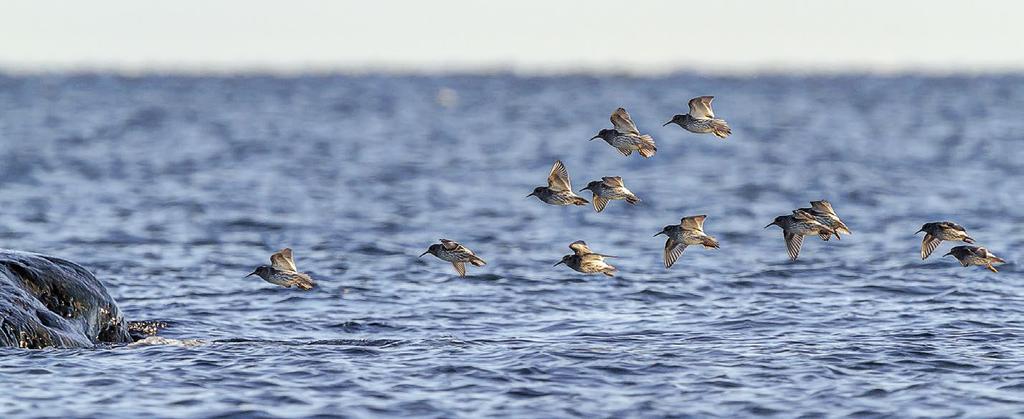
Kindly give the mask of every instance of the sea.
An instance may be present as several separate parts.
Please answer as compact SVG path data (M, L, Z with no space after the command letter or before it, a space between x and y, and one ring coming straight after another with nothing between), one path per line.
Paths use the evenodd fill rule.
M1024 280L1019 262L1024 244L1024 75L716 75L685 73L658 76L477 74L141 75L44 73L0 75L0 246L63 257L85 266L103 282L129 320L161 321L167 328L134 344L86 349L0 349L0 417L366 418L943 417L1024 417ZM576 190L604 176L619 176L643 202L612 201L601 214L589 206L559 208L525 196L545 181L554 161L564 161ZM790 261L775 217L826 199L854 233L837 241L807 237L798 261ZM922 223L948 220L962 224L979 244L1008 261L996 273L941 256L960 243L944 243L925 261L920 256ZM591 141L617 107L626 108L641 131L656 138L655 157L623 156L601 140ZM662 267L664 236L651 237L682 217L706 214L705 232L720 240L720 250L689 246L671 270ZM715 115L728 121L734 133L724 140L663 125L700 95L713 95ZM318 280L312 291L281 288L247 274L285 246L293 249L297 266ZM619 269L615 277L585 275L556 264L581 239ZM459 241L488 262L460 279L450 264L423 252L440 238Z

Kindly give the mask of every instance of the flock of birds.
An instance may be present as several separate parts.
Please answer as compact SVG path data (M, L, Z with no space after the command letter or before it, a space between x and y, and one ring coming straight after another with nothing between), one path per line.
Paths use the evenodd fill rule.
M825 242L832 238L841 239L840 234L853 234L827 200L811 201L811 207L793 210L791 214L779 216L764 228L777 226L782 229L789 256L793 261L798 258L805 236L818 236ZM625 109L619 108L609 117L614 128L601 130L590 140L602 139L625 156L630 156L634 151L646 158L653 157L658 149L652 136L640 132ZM708 248L719 248L718 240L704 232L705 215L684 216L679 223L666 226L657 235L667 236L663 253L664 268L668 269L677 261L687 246L698 245ZM689 113L675 116L662 126L674 123L691 133L712 134L724 140L732 132L725 120L716 118L711 107L713 96L702 96L689 100ZM272 284L309 290L316 286L314 281L308 274L297 271L291 248L285 248L271 255L271 265L260 266L248 276L255 275ZM535 196L544 203L559 206L583 206L591 202L574 193L566 166L558 159L547 176L547 186L536 187L527 197ZM617 269L605 260L614 256L594 252L584 241L575 241L568 246L574 253L563 257L555 266L563 264L580 273L613 276ZM592 205L597 212L602 212L610 200L622 200L633 206L641 200L626 187L621 177L614 176L588 183L580 192L590 190ZM958 241L970 244L976 243L962 226L948 221L925 223L917 233L925 232L920 251L921 259L927 259L942 241ZM479 267L486 265L485 261L464 245L452 240L440 239L440 243L432 244L420 257L429 254L451 263L459 276L466 276L466 263ZM993 265L1004 261L983 247L967 245L953 247L945 256L953 256L964 266L984 266L993 272L999 272Z

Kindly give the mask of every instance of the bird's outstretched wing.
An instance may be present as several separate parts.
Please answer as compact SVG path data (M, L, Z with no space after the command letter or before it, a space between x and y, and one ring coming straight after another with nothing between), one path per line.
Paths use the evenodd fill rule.
M787 247L788 252L791 260L795 260L797 259L802 246L804 236L799 234L795 234L784 232L784 237Z
M610 187L624 187L624 183L621 177L617 176L612 177L602 177L602 182L605 186Z
M714 96L701 96L692 99L688 102L689 108L689 115L694 118L699 119L712 119L715 117L711 106Z
M466 270L464 262L456 261L455 262L451 262L454 268L461 278L466 276Z
M797 221L817 221L813 214L810 213L801 209L792 211L792 215L793 219Z
M687 246L686 244L677 242L670 238L666 240L663 256L665 269L670 268L677 260L681 255Z
M288 248L285 248L271 255L271 265L274 269L278 270L297 271L297 269L292 256L292 249Z
M708 215L696 215L698 216L682 217L680 225L685 230L690 230L703 231L703 224Z
M926 233L923 239L921 247L921 256L922 260L927 259L934 250L938 247L942 240L934 236L929 233Z
M588 246L584 241L580 240L570 244L570 249L577 255L582 255L594 253Z
M829 201L823 200L813 201L810 202L812 209L828 214L835 216L836 214L834 210Z
M640 135L639 131L626 110L621 107L611 114L610 120L616 131L625 134L629 134Z
M451 251L458 249L461 245L453 240L445 239L441 238L440 241L444 249Z
M556 160L548 176L548 181L549 189L556 191L572 191L571 184L567 170L564 165L560 160Z

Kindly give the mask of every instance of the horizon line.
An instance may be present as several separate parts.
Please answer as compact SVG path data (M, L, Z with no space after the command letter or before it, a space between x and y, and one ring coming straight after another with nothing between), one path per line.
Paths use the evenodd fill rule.
M565 76L591 76L653 78L685 74L712 77L805 76L840 76L847 75L902 76L910 75L938 77L947 76L979 76L1024 75L1024 65L961 66L951 67L928 65L910 65L888 66L857 64L836 65L767 63L752 65L678 65L648 66L642 71L635 70L635 66L533 65L493 63L489 64L456 63L444 65L431 65L404 63L308 63L285 64L247 63L225 65L220 63L192 63L180 64L154 63L125 65L108 63L38 64L0 62L0 76L33 76L63 74L77 75L102 74L132 77L141 76L279 76L284 77L342 75L347 76L370 75L411 76L480 75L505 75L550 77Z

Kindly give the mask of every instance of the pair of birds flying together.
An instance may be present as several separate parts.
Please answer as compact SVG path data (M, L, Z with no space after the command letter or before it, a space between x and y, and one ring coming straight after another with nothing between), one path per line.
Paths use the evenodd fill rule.
M933 222L924 224L915 234L925 232L921 247L921 260L927 259L939 245L943 241L959 241L973 245L976 241L970 237L963 226L949 221ZM953 255L963 267L974 266L984 266L993 272L998 272L993 263L1006 263L1003 259L996 256L984 247L963 245L954 247L942 257Z
M841 239L840 233L849 235L853 233L838 216L829 202L825 200L811 201L811 208L802 208L795 210L789 215L778 216L769 224L765 228L775 225L782 229L790 260L797 260L802 247L804 236L818 236L824 241L828 241L834 235L837 239Z
M629 156L635 151L645 158L653 157L657 151L655 140L648 134L641 134L628 112L620 107L611 114L610 120L613 125L613 129L603 129L589 140L601 139L616 149L625 156ZM725 120L716 118L711 106L714 96L701 96L689 100L689 113L676 115L669 121L662 125L675 124L690 132L703 134L710 133L724 140L732 131Z
M537 187L526 197L535 196L542 201L551 205L563 206L568 205L575 205L579 206L589 204L586 199L578 195L573 191L567 170L561 161L557 160L552 167L547 179L548 187ZM635 205L641 201L633 192L626 188L621 177L616 176L612 177L602 177L602 181L592 181L584 188L579 191L591 190L594 209L598 212L603 211L610 200L623 200L631 205Z

